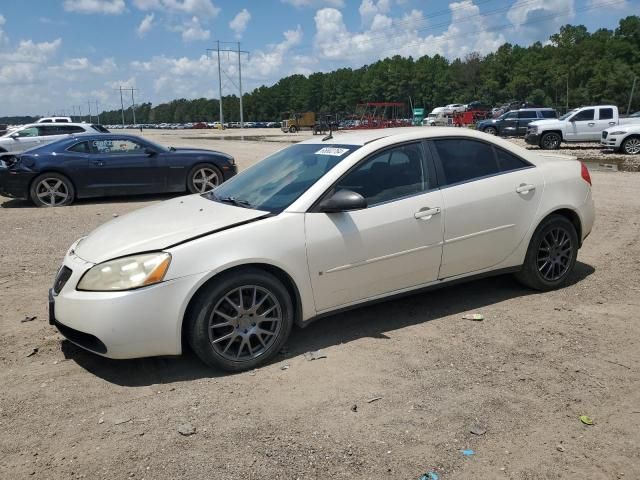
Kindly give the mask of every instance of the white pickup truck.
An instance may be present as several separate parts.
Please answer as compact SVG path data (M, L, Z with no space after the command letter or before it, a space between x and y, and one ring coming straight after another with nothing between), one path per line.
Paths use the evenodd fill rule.
M557 119L541 120L530 123L525 138L526 142L547 150L559 148L562 142L600 142L602 133L605 129L622 124L640 123L640 118L632 118L620 119L617 106L609 105L582 107L571 111Z

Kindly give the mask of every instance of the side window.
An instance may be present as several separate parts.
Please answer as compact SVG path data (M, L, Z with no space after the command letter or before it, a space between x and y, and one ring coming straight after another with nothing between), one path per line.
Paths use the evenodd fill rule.
M43 126L39 126L38 128L39 136L45 136L56 135L60 134L59 127L52 125L45 125Z
M57 128L59 132L60 133L65 134L80 133L84 133L85 129L79 126L69 125L58 125Z
M514 119L517 118L518 112L513 111L515 112L510 112L505 115L504 120L510 119Z
M38 136L38 128L34 127L30 127L18 131L17 133L19 137L34 137Z
M132 154L141 153L144 151L144 147L140 144L134 141L127 139L111 139L107 140L94 140L92 143L95 150L98 154Z
M554 111L556 110L541 110L542 118L557 118L557 113Z
M510 153L497 147L494 147L495 150L499 168L503 172L521 169L531 166L530 164Z
M53 122L58 123L68 123L70 122L66 119L57 119Z
M602 120L606 120L613 119L613 109L611 108L600 108L599 111L599 119Z
M499 173L498 165L491 145L474 140L462 139L443 139L432 141L435 147L443 168L445 177L446 184L452 184L471 180L482 177Z
M90 153L89 143L85 141L86 142L83 142L77 143L67 149L67 150L71 152L87 154Z
M536 111L522 111L518 112L518 118L523 119L530 119L537 118L537 114Z
M354 191L360 194L366 199L369 206L417 194L424 191L428 188L428 181L427 174L423 171L422 152L420 144L410 144L389 149L374 155L348 174L335 185L334 191L345 189Z
M572 121L589 121L594 120L594 116L595 110L593 109L588 109L579 112L575 115L573 116Z

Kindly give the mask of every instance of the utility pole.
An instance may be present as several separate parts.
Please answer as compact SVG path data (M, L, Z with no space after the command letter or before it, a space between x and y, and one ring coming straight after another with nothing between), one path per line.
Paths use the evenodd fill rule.
M91 104L90 100L87 101L88 105L88 109L89 123L92 123L91 108Z
M239 103L240 123L240 127L244 129L243 106L242 78L241 61L241 54L249 54L248 50L242 52L240 42L235 42L237 49L230 49L220 48L221 43L224 44L229 44L232 42L220 42L219 39L216 43L216 49L207 49L207 52L215 51L217 53L218 61L218 74L219 86L220 108L220 113L219 111L221 125L225 124L223 118L222 99L221 67L220 53L225 52L236 53L238 56L238 68L239 82L238 86L239 90Z
M637 79L637 76L635 76L634 79L630 95L628 106L626 114L629 115L631 107L633 97Z
M120 93L121 105L122 123L122 124L123 129L125 125L124 112L123 100L122 93L122 88L121 86L119 87Z
M100 118L99 113L98 100L96 100L95 103L96 109L97 123L100 124Z
M567 74L566 91L566 110L565 112L566 114L569 110L569 74Z
M134 90L135 89L131 88L132 105L133 123L135 128L136 121L135 114L135 105L134 94Z

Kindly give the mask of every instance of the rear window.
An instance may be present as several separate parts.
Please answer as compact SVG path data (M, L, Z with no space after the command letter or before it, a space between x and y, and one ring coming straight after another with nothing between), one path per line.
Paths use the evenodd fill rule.
M557 114L555 110L542 110L541 112L542 118L557 118Z
M54 123L70 123L69 120L65 119L55 119Z
M613 119L613 109L611 108L600 108L599 111L599 119L602 120Z
M494 146L499 166L501 171L505 172L525 168L531 166L531 164L508 152L497 147Z
M527 119L537 118L537 114L536 111L528 110L530 111L519 111L518 114L518 118Z
M67 149L69 151L77 153L90 153L90 150L89 143L86 141L82 142L80 142L75 144Z
M110 133L110 131L102 125L94 124L90 126L95 130L101 133Z
M432 141L436 150L441 162L447 184L453 184L470 180L498 173L499 169L492 147L488 144L476 140L458 139L444 139Z

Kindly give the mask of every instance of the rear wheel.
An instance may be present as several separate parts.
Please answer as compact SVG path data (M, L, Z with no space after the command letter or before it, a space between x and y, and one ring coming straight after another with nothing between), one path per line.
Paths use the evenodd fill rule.
M562 140L559 134L554 132L550 132L544 134L541 138L540 143L540 147L546 150L559 149Z
M634 155L640 154L640 136L634 136L626 139L622 144L621 148L623 152L627 154Z
M75 191L72 182L65 176L61 174L52 172L45 173L37 177L32 183L30 189L30 197L34 204L39 207L55 207L68 205L73 202L75 195Z
M188 175L187 184L188 190L192 193L204 193L213 189L221 183L223 178L219 169L213 165L209 164L196 164L191 170Z
M497 135L497 129L494 127L488 127L483 130L483 131L488 134L493 135Z
M522 270L516 274L516 278L524 285L537 290L545 291L555 289L564 285L575 265L579 242L575 227L568 219L560 215L550 215L538 226L531 239L525 259Z
M190 346L202 361L209 365L223 370L235 372L250 369L265 363L279 351L289 336L293 323L293 310L292 301L287 290L276 277L260 269L248 268L242 270L223 274L202 291L191 308L187 321L187 336Z

